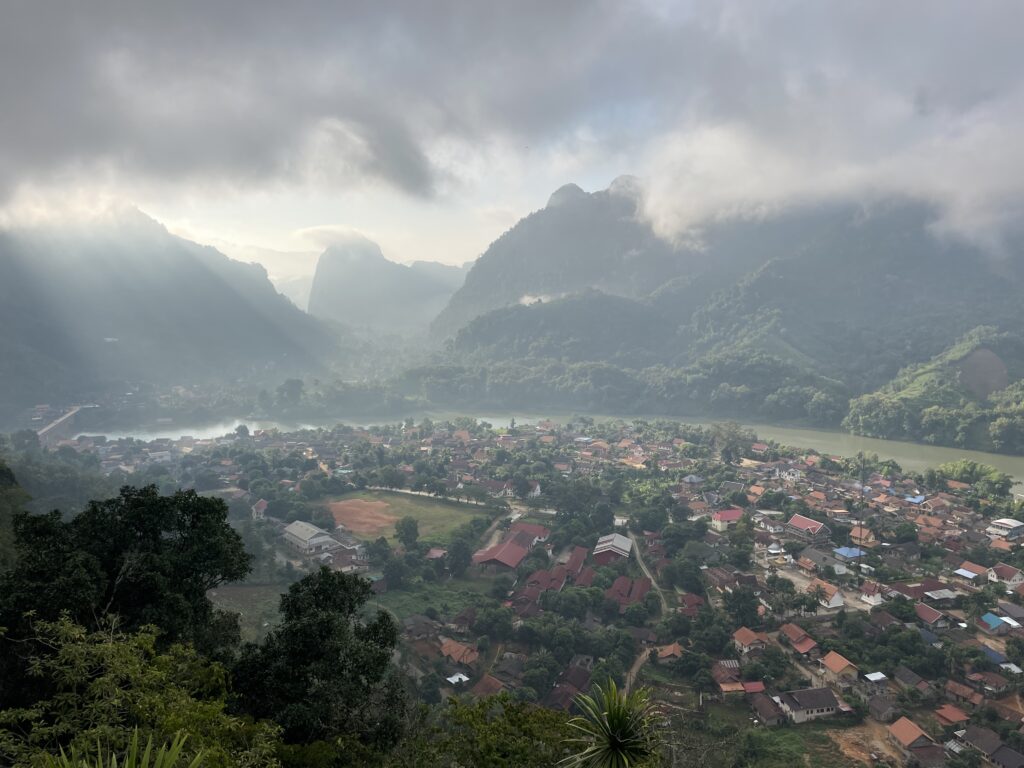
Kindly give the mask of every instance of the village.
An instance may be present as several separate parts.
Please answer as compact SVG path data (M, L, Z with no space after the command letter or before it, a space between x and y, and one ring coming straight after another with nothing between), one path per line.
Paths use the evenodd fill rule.
M627 687L646 685L675 715L706 718L720 712L760 729L828 722L847 757L935 767L973 758L1001 768L1024 765L1024 572L1024 524L1008 478L966 461L915 476L875 457L833 457L764 442L733 425L700 429L667 422L598 423L582 418L566 425L547 422L497 429L473 420L280 433L239 430L220 438L137 441L85 436L60 440L58 449L95 454L104 473L144 482L183 486L226 499L234 523L262 536L272 564L298 574L322 566L370 578L378 608L391 612L403 627L402 662L428 701L456 695L485 696L504 690L549 707L570 710L576 695L609 676Z

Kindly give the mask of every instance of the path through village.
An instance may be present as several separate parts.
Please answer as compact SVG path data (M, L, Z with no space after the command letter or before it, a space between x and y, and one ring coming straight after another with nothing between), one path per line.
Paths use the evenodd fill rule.
M653 574L649 569L643 557L639 542L633 532L629 532L628 536L632 541L638 564L645 575L650 580L652 585L659 597L661 603L663 616L669 612L668 601ZM624 688L627 693L631 690L644 664L648 661L650 654L650 649L643 648L634 661L626 675Z

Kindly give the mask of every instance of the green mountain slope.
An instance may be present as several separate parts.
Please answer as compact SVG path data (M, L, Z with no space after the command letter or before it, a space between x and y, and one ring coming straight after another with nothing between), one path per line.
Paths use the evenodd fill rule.
M645 302L590 290L552 301L497 309L478 317L457 332L451 348L461 356L469 355L486 360L537 358L551 358L574 362L600 360L632 368L658 364L677 346L676 329L670 318Z
M741 346L774 354L817 373L843 382L853 394L878 388L905 366L931 358L978 324L1014 328L1024 320L1024 312L1016 297L1021 283L1015 264L993 261L965 244L935 239L929 232L930 217L927 208L900 204L879 210L860 220L851 220L832 240L800 247L794 257L770 261L709 301L695 313L689 330L693 355Z
M540 403L579 408L590 402L626 412L717 414L837 425L846 414L848 400L885 387L900 371L933 359L979 325L1011 330L1024 327L1024 305L1017 300L1024 277L1020 257L993 258L967 243L934 235L935 209L907 199L877 202L868 207L840 204L796 208L766 218L709 222L683 246L658 240L637 215L632 187L623 183L591 196L572 186L558 191L546 208L521 221L480 258L433 327L453 336L438 365L419 368L401 382L408 393L428 398L458 391L463 401L500 406L504 396L519 402L526 392ZM868 433L1007 450L1013 441L1014 374L981 365L987 353L978 350L978 363L963 378L996 413L967 431L877 428L848 419L849 426ZM960 407L960 390L922 406ZM461 384L451 380L455 369L466 379Z
M534 301L539 298L554 299L589 289L632 298L646 295L679 273L686 255L677 252L671 245L655 236L648 225L638 219L636 196L629 179L620 179L607 190L588 194L572 184L555 191L546 207L524 218L492 244L470 269L465 281L432 324L432 333L442 338L451 336L474 318L495 309Z
M0 235L0 408L84 396L92 389L117 380L180 383L234 379L244 376L274 375L275 371L319 370L336 343L333 334L274 290L262 267L230 260L217 251L170 235L163 227L137 212L128 212L102 224L51 229L7 230Z
M973 330L951 347L927 362L909 367L879 390L860 396L852 401L844 426L855 433L879 437L912 439L925 442L1013 452L1024 452L1024 337L983 326Z

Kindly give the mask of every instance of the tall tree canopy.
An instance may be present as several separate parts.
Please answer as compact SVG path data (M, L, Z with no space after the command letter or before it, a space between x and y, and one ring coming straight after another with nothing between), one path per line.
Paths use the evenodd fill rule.
M17 484L14 474L6 464L0 462L0 573L13 564L14 552L13 518L16 512L20 511L28 500L28 496Z
M0 764L38 765L44 756L63 750L89 751L99 744L106 750L120 751L128 747L135 732L162 744L180 731L187 732L186 753L191 755L201 751L205 768L277 766L278 730L272 723L254 723L226 714L227 677L222 666L202 658L192 647L174 644L164 651L158 650L156 630L148 629L129 634L107 628L93 633L63 617L59 622L36 622L29 640L34 698L30 706L0 710Z
M347 738L377 748L387 748L399 740L408 712L405 682L390 661L398 639L398 627L389 614L380 611L370 620L361 619L361 612L371 593L369 581L323 568L292 585L280 601L282 622L261 645L248 644L235 668L234 680L239 709L258 718L271 718L283 727L285 739L296 744Z
M120 628L129 631L152 625L160 627L162 642L193 641L201 651L222 656L238 643L237 617L217 612L207 597L208 590L222 583L243 578L249 572L251 557L245 552L240 536L227 524L227 507L221 499L203 497L189 490L162 497L154 486L140 489L124 487L117 498L90 503L86 510L68 522L57 512L37 516L18 511L14 516L16 565L0 577L0 626L7 627L9 639L30 636L32 619L55 620L64 614L82 626L96 628L115 615ZM10 642L0 649L0 706L23 687L18 675L4 671L22 664L10 657L19 651Z

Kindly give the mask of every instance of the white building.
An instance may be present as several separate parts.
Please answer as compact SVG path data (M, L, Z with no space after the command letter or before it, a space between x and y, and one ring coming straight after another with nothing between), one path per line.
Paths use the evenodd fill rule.
M600 565L604 566L618 558L629 558L633 543L631 539L618 533L613 533L599 538L593 552L595 561Z
M286 543L295 550L307 555L331 551L340 548L341 544L325 531L309 523L301 521L296 521L291 523L284 529L283 536Z
M1001 518L992 520L985 532L989 536L993 538L1002 538L1008 540L1014 540L1024 536L1024 522L1009 518Z

